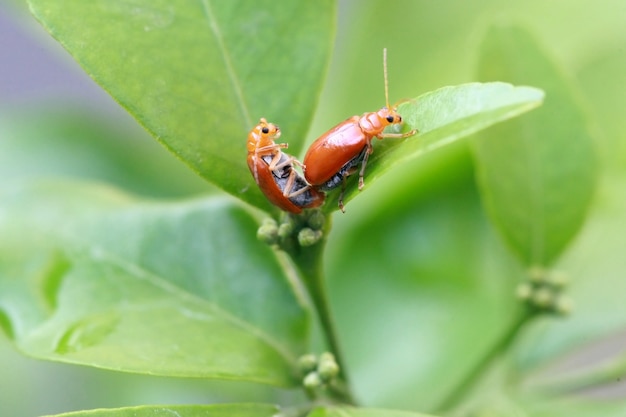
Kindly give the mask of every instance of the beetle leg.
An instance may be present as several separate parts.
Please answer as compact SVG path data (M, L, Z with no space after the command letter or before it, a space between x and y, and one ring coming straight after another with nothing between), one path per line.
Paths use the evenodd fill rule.
M283 195L288 198L292 198L304 193L312 187L308 184L292 192L292 191L296 186L297 182L298 174L295 170L291 169L287 181L283 190Z
M290 155L279 152L273 158L269 165L269 170L274 171L280 169L287 166L296 165L304 167L304 165L294 157ZM283 154L288 157L281 163L279 163Z
M388 138L396 138L396 139L409 137L414 135L417 133L417 129L413 129L413 130L403 133L381 133L377 135L378 140L379 139Z
M310 186L308 185L304 187L295 192L291 193L285 197L291 198L295 197L309 190L310 188Z
M292 198L297 196L309 190L311 185L307 185L301 188L296 191L292 192L292 190L296 184L297 172L293 170L291 170L286 184L283 191L283 195L288 198Z
M282 164L278 164L283 154L280 150L282 148L286 148L288 144L274 144L255 149L255 159L261 159L262 161L264 156L272 156L272 160L269 164L269 168L272 172L285 166L291 163L290 157ZM256 166L255 162L255 169L254 176L257 183L258 183L258 178ZM273 154L266 152L271 150L277 152Z
M271 164L269 169L275 170L283 168L289 166L291 168L295 160L293 157L291 157L281 163L278 163L280 159L280 156L276 162L272 161L274 163L273 168Z
M306 166L301 162L297 159L292 157L294 165L298 165L302 170L306 170Z
M296 160L293 156L288 155L281 152L277 152L279 153L275 154L269 164L269 168L271 171L275 171L285 167L291 167ZM280 161L284 155L287 158L281 163Z
M253 175L256 183L259 184L258 169L257 167L258 155L255 154L253 158L254 163L253 166L254 166Z
M274 171L284 167L290 164L291 164L291 162L290 158L287 158L283 163L279 164L279 162L283 154L281 152L277 152L273 157L270 163L269 164L269 169L270 171Z
M290 196L291 190L293 187L295 182L296 172L292 170L291 170L287 181L283 190L283 196L288 197Z
M280 143L278 144L274 144L268 145L261 147L256 148L256 153L263 153L263 152L272 150L273 151L277 151L281 149L285 149L289 147L287 143Z
M272 158L268 165L270 170L272 172L283 167L285 164L277 165L283 154L280 150L283 146L279 146L287 144L273 144L275 145L270 145L259 148L256 149L254 153L254 161L255 161L253 174L256 182L259 183L258 176L257 161L263 161L267 163L266 157L272 156ZM270 151L276 151L274 152L268 152ZM287 159L287 164L289 161Z
M364 186L364 175L369 156L373 151L373 149L371 143L372 142L368 142L367 145L366 149L361 165L361 169L359 173L359 183L358 188L360 192Z
M310 185L306 185L308 186L303 187L296 191L288 194L286 197L291 198L295 197L309 190L311 187ZM294 173L295 175L295 172Z
M344 176L342 180L341 190L340 194L338 198L338 205L342 213L345 213L345 207L343 201L344 196L346 187L346 182L347 176Z

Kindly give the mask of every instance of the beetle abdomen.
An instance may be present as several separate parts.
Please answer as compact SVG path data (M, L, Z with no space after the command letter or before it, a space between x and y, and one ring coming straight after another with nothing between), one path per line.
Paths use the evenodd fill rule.
M317 188L323 191L328 191L338 187L338 186L342 185L346 177L353 174L355 172L355 168L362 162L367 152L368 147L366 145L360 153L345 164L329 179Z

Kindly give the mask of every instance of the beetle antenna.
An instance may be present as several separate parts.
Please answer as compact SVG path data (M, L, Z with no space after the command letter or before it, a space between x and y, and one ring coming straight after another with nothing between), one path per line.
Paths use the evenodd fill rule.
M383 60L384 78L385 96L386 102L386 106L389 110L391 108L390 107L388 95L388 81L387 60L387 50L385 47L383 50Z

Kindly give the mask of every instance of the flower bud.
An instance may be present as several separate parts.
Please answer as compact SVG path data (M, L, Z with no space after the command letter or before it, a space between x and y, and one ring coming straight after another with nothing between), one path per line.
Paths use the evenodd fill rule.
M559 295L554 303L554 308L555 312L561 315L565 316L571 314L573 307L573 301L568 297L563 295Z
M309 226L310 227L315 230L319 230L323 229L326 220L324 215L321 210L317 209L310 211L310 213L307 222Z
M315 389L320 387L324 384L320 376L317 372L309 372L311 373L307 374L303 380L303 384L306 389Z
M322 231L316 230L310 228L306 227L301 229L298 235L298 241L300 246L304 247L311 246L317 243L321 239L323 234Z
M532 301L537 307L546 309L552 307L554 302L554 294L552 290L546 287L542 287L535 290L532 295Z
M263 221L261 225L257 231L257 238L261 241L267 244L271 245L277 243L277 236L278 228L276 222L272 219L268 218Z
M313 371L317 368L318 362L316 356L312 354L308 354L301 356L298 360L298 366L302 374L307 374Z
M278 228L278 233L277 231L278 236L282 239L285 239L289 237L293 233L294 227L293 223L289 222L284 222L286 223L281 223L279 227Z
M320 355L320 360L317 369L318 372L323 381L329 381L336 377L339 373L339 367L333 355L329 353L327 357L326 354Z

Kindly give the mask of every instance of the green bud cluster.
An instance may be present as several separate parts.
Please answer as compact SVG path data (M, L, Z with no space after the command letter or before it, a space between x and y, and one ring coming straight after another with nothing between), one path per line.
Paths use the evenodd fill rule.
M324 352L318 357L312 354L303 355L299 359L298 363L300 371L303 376L302 382L304 387L308 390L314 390L320 388L325 388L334 381L334 380L339 374L340 369L333 354L329 352Z
M567 275L559 271L551 271L535 265L528 270L528 279L517 286L517 297L532 308L539 311L553 313L561 315L566 315L570 313L572 309L572 303L570 298L563 294L564 290L567 286L569 281Z
M295 215L288 213L284 213L278 222L271 218L265 219L262 223L257 232L258 239L272 246L285 250L289 250L295 246L304 247L313 246L322 239L326 218L320 209L312 209L303 211L301 215Z

